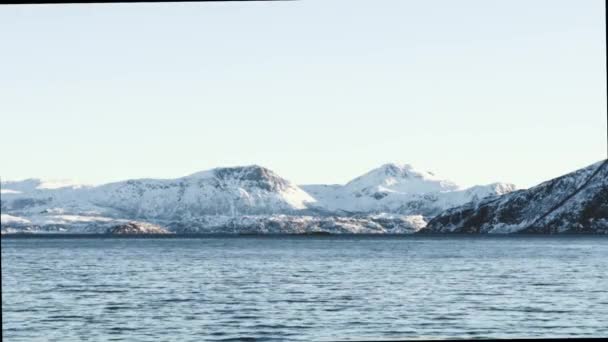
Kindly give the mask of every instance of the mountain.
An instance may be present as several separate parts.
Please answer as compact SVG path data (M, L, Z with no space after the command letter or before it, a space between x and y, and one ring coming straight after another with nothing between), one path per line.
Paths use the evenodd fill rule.
M247 167L217 168L174 180L134 180L106 185L96 188L92 196L91 202L99 206L110 207L127 215L145 218L181 219L205 215L267 215L277 213L294 213L307 208L307 204L315 202L313 198L297 186L279 176L270 170L259 166L245 166Z
M568 174L542 183L529 189L512 192L496 198L487 198L476 203L470 203L450 209L435 217L419 232L434 233L541 233L545 234L566 233L599 233L608 234L608 160L604 160Z
M449 207L512 191L514 186L500 183L463 189L428 172L419 171L408 165L386 164L365 174L344 185L318 185L298 186L266 168L257 165L214 169L175 179L136 179L96 186L86 186L68 182L49 182L33 179L17 182L2 182L2 232L35 231L53 231L93 233L103 232L116 225L124 225L131 221L155 224L175 232L212 233L247 231L263 232L316 232L321 227L330 232L411 233L425 226L427 218Z
M87 187L87 185L80 184L71 180L44 180L31 178L20 181L10 181L2 182L0 190L2 194L14 193L31 192L37 190L53 189L64 188L78 188Z
M307 203L316 201L312 197L295 185L265 168L258 166L244 166L246 167L218 168L171 180L149 179L131 180L107 184L95 187L64 187L51 190L37 188L15 187L19 192L3 193L2 208L10 212L37 213L44 211L59 211L65 214L92 214L150 219L159 218L166 219L187 218L194 216L223 214L228 215L242 215L284 213L294 213L307 207ZM13 190L8 182L3 185L4 190Z
M515 186L511 184L499 183L463 189L454 183L440 178L431 172L418 170L407 164L396 164L392 163L384 165L356 178L344 185L305 185L299 186L313 196L317 201L317 205L329 210L356 213L382 212L397 213L404 215L422 215L426 217L431 217L448 208L484 198L488 196L502 195L514 190Z
M231 217L227 216L204 216L188 222L168 222L167 226L177 233L194 233L215 234L219 233L240 234L295 234L316 233L320 232L336 234L399 234L414 233L426 225L426 221L420 216L409 216L382 214L380 215L368 215L356 217L332 216L290 215L246 216Z

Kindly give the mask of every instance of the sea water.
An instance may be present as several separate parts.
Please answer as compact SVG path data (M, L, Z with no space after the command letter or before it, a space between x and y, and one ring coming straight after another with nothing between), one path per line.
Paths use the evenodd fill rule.
M193 238L2 238L2 321L4 341L94 341L315 340L450 338L596 337L608 336L608 237L483 237L343 236L217 237Z

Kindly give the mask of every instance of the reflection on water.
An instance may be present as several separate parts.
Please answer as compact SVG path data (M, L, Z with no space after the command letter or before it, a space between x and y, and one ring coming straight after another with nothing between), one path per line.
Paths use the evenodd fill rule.
M299 340L521 337L599 337L608 335L608 239L600 237L528 237L506 238L422 237L345 237L217 238L177 239L2 239L2 310L3 336L6 341L56 340L61 341L98 340L102 341Z

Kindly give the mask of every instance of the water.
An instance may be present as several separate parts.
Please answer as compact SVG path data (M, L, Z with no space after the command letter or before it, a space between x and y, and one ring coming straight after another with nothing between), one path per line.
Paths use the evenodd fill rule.
M600 237L487 237L483 238L447 237L257 237L215 238L135 239L130 238L42 239L2 239L2 319L4 341L122 341L281 340L319 340L439 338L594 337L608 336L608 239Z

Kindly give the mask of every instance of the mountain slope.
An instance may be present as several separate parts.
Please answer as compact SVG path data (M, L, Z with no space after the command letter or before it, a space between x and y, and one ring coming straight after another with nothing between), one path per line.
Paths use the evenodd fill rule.
M489 198L477 203L470 203L450 209L432 219L421 232L444 233L550 233L608 233L608 161L601 161L563 176L547 181L529 189L516 191L497 198Z
M467 189L463 189L452 182L440 178L430 172L417 170L408 164L385 164L343 185L301 185L300 187L317 199L317 205L330 210L357 213L373 212L378 213L382 212L397 213L404 215L422 215L428 217L433 216L448 208L484 198L488 196L502 195L515 189L513 184L498 183L482 186L477 186Z
M95 187L79 188L68 187L53 190L36 189L21 193L4 193L2 199L3 210L25 214L30 214L57 208L63 213L81 213L101 214L113 217L183 219L204 215L243 215L285 213L292 213L306 208L307 204L316 201L312 197L295 185L265 168L258 166L245 166L247 167L218 168L171 180L141 179L112 183Z
M426 218L452 206L511 191L513 186L499 183L463 189L428 172L421 172L408 165L386 164L344 185L298 186L267 169L256 165L240 167L218 168L175 179L136 179L96 186L82 186L67 182L46 182L35 180L2 183L2 232L24 231L103 232L112 226L123 225L130 221L156 224L177 232L191 232L216 233L224 231L290 232L315 231L322 228L332 232L407 233L415 232L426 225Z

